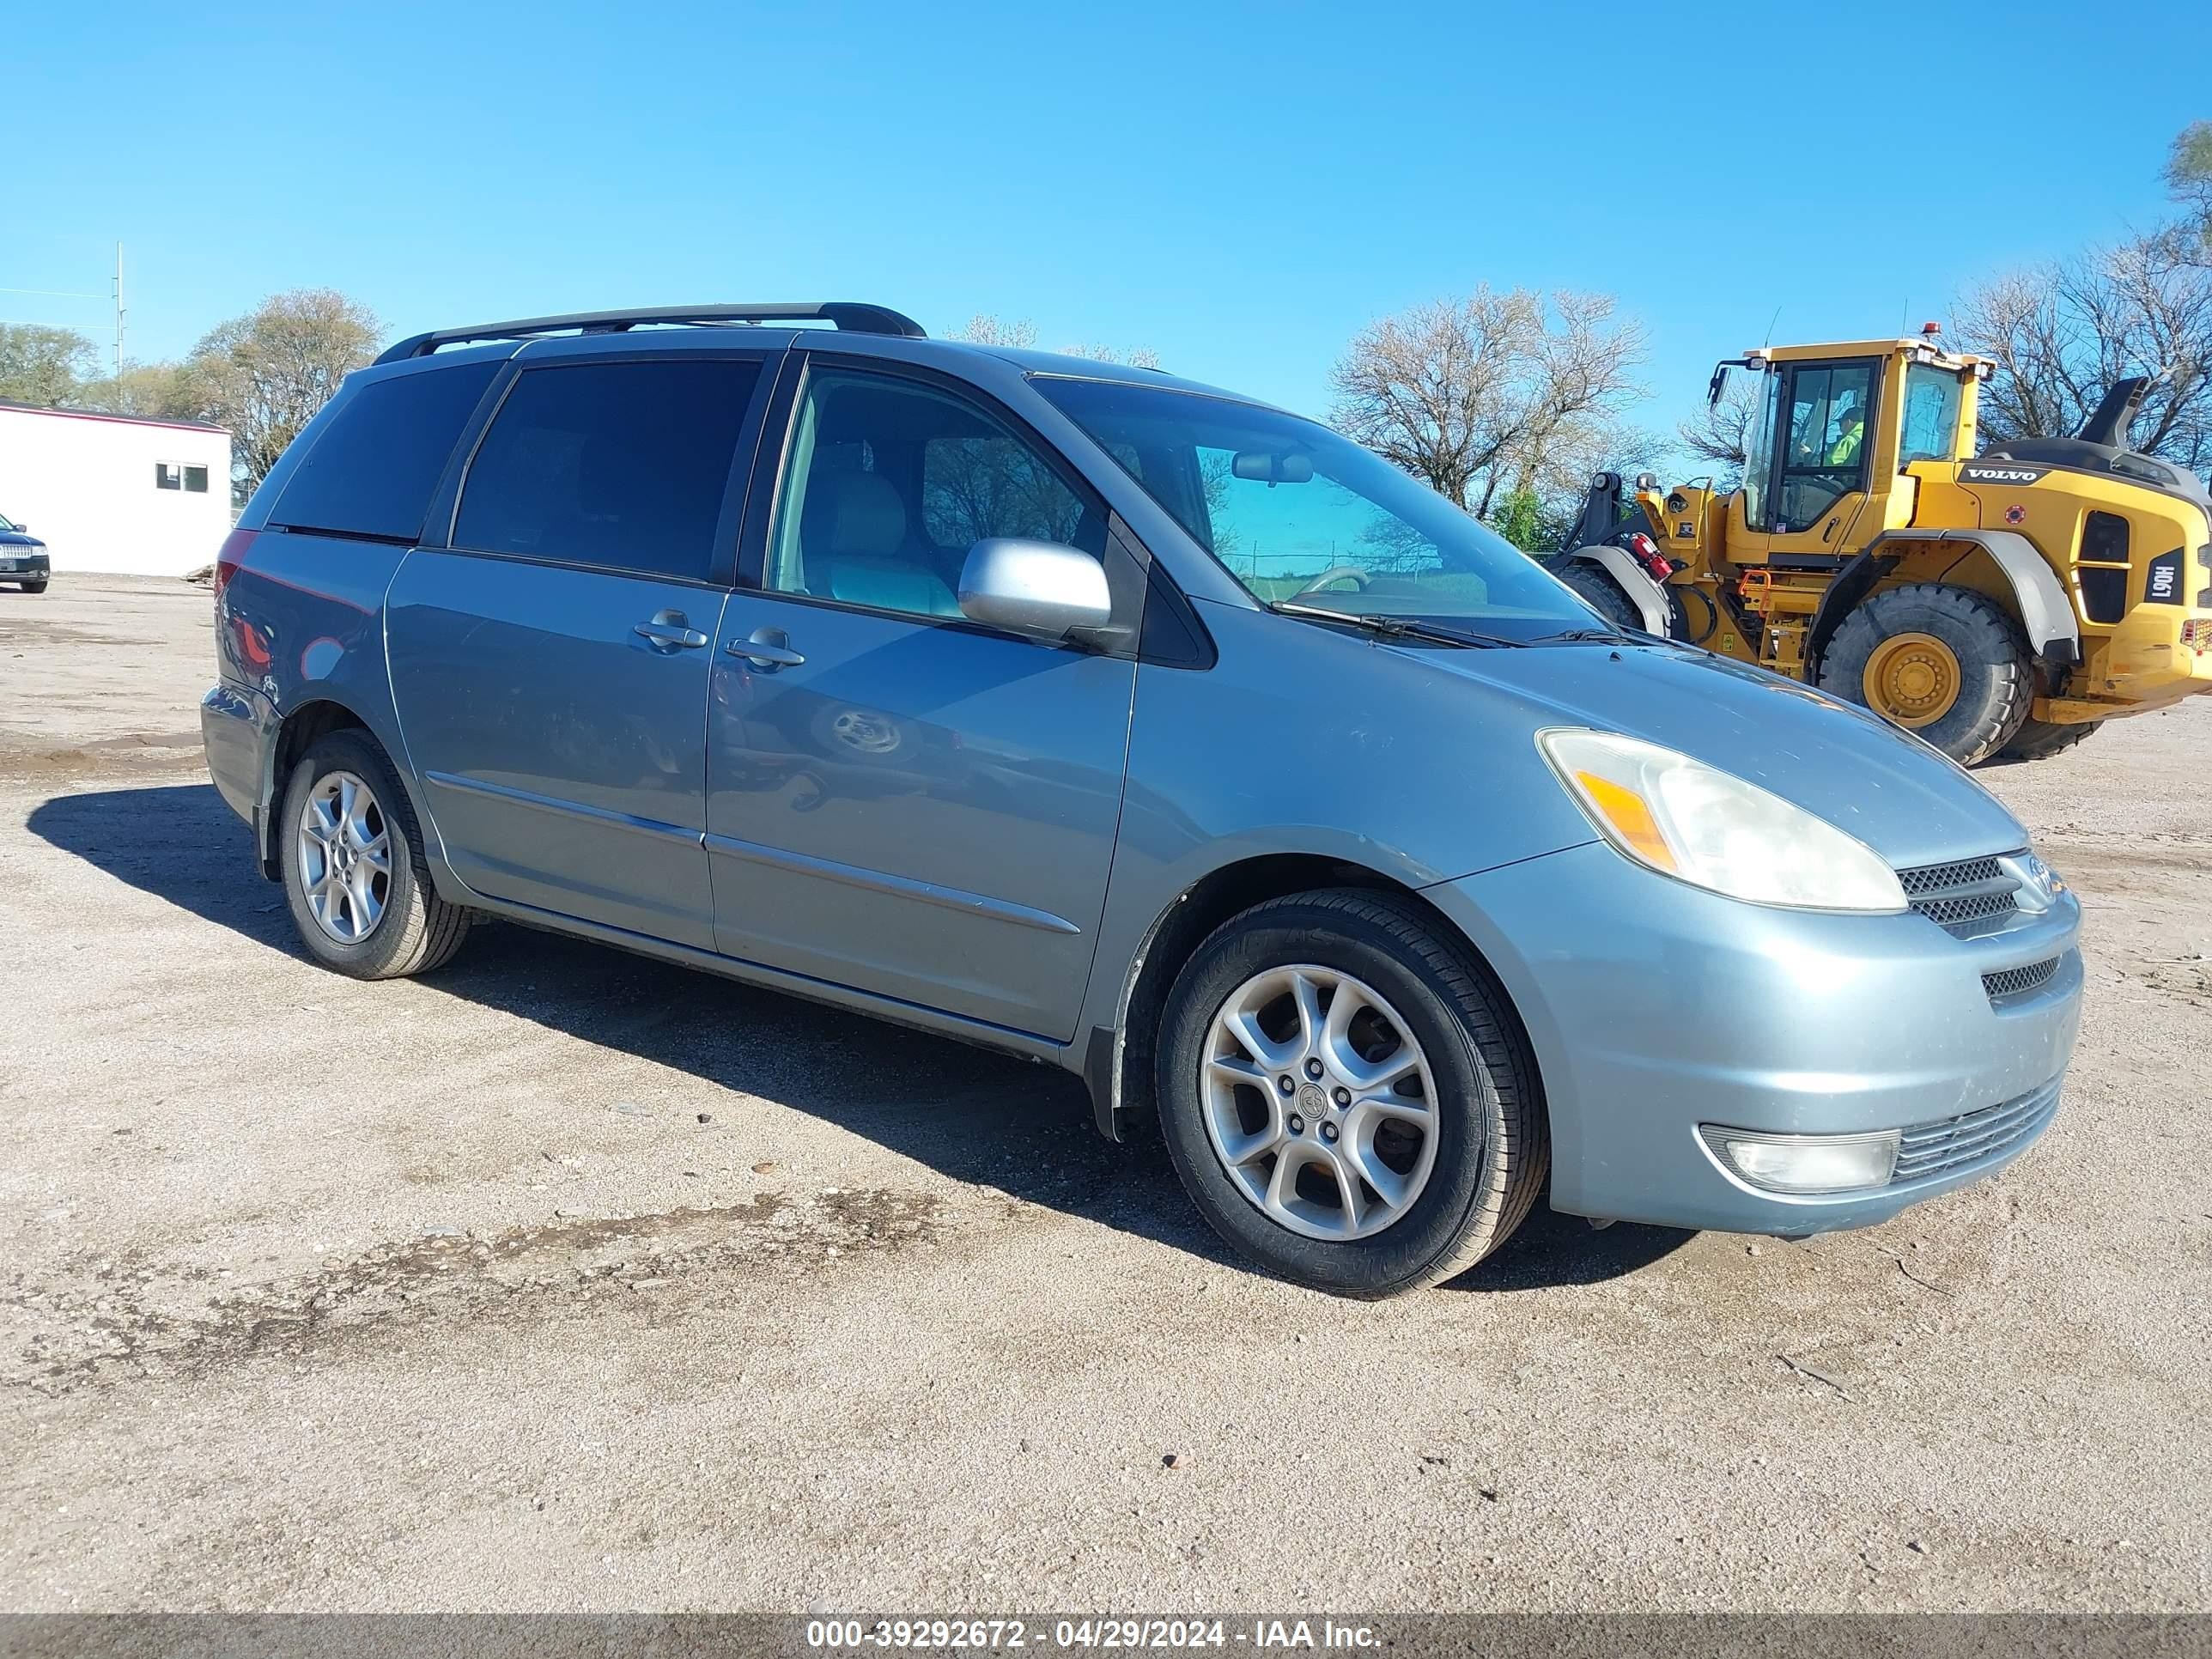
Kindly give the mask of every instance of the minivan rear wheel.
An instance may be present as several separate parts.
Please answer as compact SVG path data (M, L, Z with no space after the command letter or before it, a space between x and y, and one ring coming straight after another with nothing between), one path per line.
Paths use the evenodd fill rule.
M1222 1237L1273 1273L1337 1294L1376 1298L1440 1281L1468 1268L1510 1236L1532 1206L1547 1168L1548 1139L1532 1066L1502 993L1466 949L1446 943L1432 918L1394 896L1358 889L1304 893L1261 903L1224 923L1194 953L1171 990L1156 1079L1164 1138L1178 1174L1202 1214Z
M372 980L405 976L433 969L451 958L467 934L471 913L437 896L421 849L423 844L410 805L386 755L365 732L342 729L315 740L293 771L274 828L289 908L302 942L319 963L352 977Z

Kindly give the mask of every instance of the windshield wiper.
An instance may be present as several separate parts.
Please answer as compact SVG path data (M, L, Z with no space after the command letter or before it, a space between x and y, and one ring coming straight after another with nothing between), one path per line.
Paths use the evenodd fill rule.
M1300 605L1291 601L1274 601L1267 608L1279 614L1335 622L1358 627L1384 639L1407 639L1468 647L1519 648L1528 642L1478 632L1450 629L1414 618L1382 615L1370 615Z
M1583 626L1536 636L1529 643L1535 644L1569 642L1635 643L1651 636L1610 626Z

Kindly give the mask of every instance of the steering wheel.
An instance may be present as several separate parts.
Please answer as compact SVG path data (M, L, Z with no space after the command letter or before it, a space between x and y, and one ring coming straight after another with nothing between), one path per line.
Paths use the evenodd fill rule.
M1339 564L1324 570L1298 589L1291 598L1297 599L1316 592L1339 580L1351 580L1358 589L1364 589L1374 580L1371 574L1364 568L1349 564Z

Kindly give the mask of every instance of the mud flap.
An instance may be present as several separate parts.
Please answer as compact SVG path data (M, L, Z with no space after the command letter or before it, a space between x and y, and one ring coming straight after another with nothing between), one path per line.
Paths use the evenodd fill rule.
M1574 562L1594 564L1607 574L1642 617L1644 630L1663 638L1671 636L1671 608L1662 586L1650 576L1625 548L1603 544L1585 545L1546 562L1547 567L1558 570Z

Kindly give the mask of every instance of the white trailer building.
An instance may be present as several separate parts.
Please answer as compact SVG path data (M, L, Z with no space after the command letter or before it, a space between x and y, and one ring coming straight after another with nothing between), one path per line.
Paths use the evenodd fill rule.
M0 403L0 511L46 544L56 575L78 570L179 576L213 562L232 522L230 442L227 431L210 425Z

